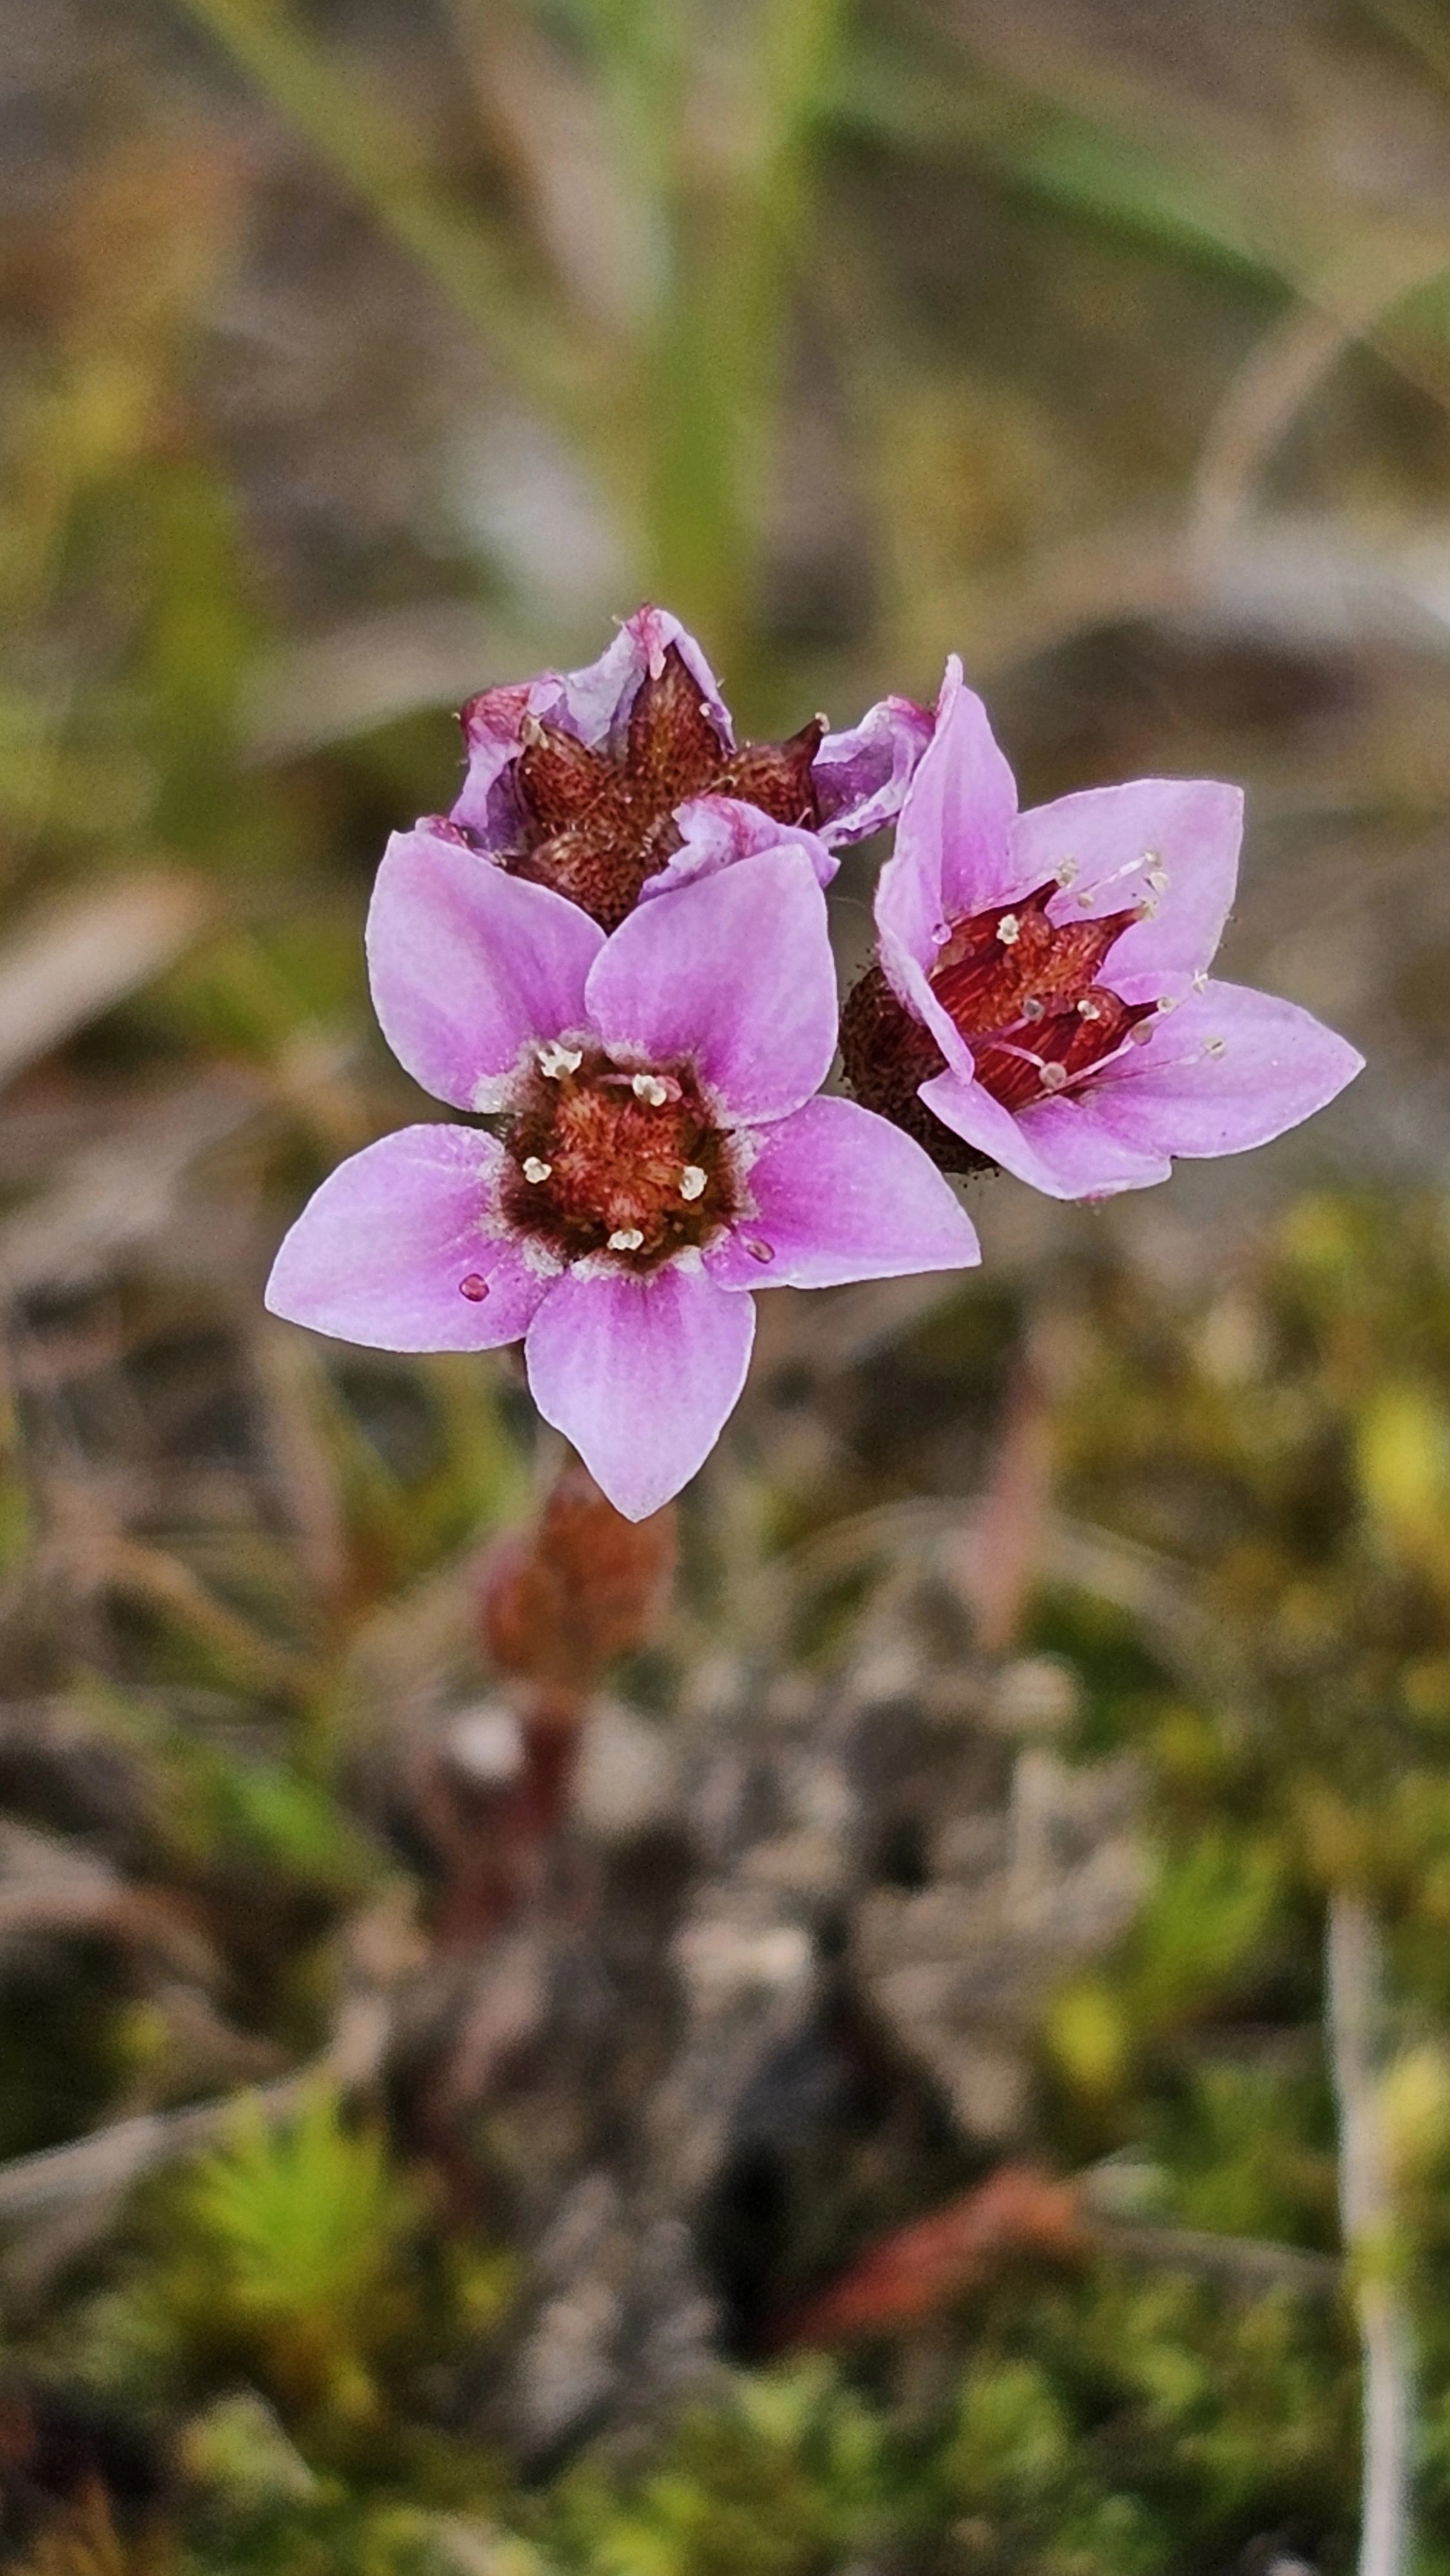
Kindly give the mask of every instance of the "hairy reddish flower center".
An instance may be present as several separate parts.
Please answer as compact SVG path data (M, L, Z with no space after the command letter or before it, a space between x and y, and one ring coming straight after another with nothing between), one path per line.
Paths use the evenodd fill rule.
M505 862L511 870L563 893L611 931L633 910L645 880L660 871L681 840L673 809L706 793L739 798L785 825L815 827L821 818L812 767L825 727L819 717L786 742L727 751L705 707L702 690L674 645L667 648L659 675L647 674L635 696L621 745L591 748L563 729L530 719L514 770L525 827L524 846Z
M1137 1024L1156 1013L1156 1002L1129 1006L1094 979L1115 941L1141 916L1136 908L1060 924L1050 921L1046 905L1062 889L1054 878L1010 906L996 907L956 922L930 970L931 987L972 1050L977 1081L1003 1107L1015 1112L1066 1087L1116 1054Z
M604 1253L636 1273L647 1273L688 1247L705 1245L738 1211L736 1176L729 1138L710 1118L693 1068L686 1060L648 1069L621 1068L600 1048L556 1042L543 1048L527 1076L504 1140L510 1160L503 1187L503 1209L514 1226L568 1262Z
M1048 917L1047 905L1062 888L1054 879L1014 902L957 920L928 975L937 998L972 1049L976 1078L993 1099L1013 1113L1076 1084L1115 1055L1158 1004L1130 1005L1095 980L1108 952L1141 912L1135 909L1057 924ZM909 1132L949 1172L982 1168L987 1161L937 1119L918 1096L921 1085L946 1068L944 1058L929 1030L901 1004L880 966L871 966L847 999L840 1029L845 1075L861 1101Z

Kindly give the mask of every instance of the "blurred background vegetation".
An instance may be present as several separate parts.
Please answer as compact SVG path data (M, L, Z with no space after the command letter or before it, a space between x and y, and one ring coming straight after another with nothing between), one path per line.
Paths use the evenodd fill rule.
M54 0L0 3L0 2559L35 2576L1026 2576L1251 2576L1356 2563L1360 2338L1380 2313L1413 2345L1415 2569L1450 2568L1450 435L1450 14L1422 0ZM385 832L453 801L459 702L484 684L590 658L646 595L696 625L747 732L933 691L948 649L986 692L1029 801L1147 771L1245 780L1250 830L1226 970L1304 1001L1364 1046L1371 1069L1329 1116L1266 1153L1091 1212L977 1184L981 1277L767 1299L749 1401L685 1511L679 1592L655 1642L619 1662L559 1855L502 1925L485 1863L515 1719L475 1615L479 1552L553 1472L509 1364L384 1360L271 1325L259 1295L282 1226L338 1156L423 1109L369 1022L358 933ZM845 960L868 939L874 850L850 856L832 901ZM640 2253L662 2211L687 2249L677 2311ZM1007 2170L1028 2195L989 2261L978 2195ZM1346 2083L1374 2146L1369 2202L1346 2195ZM724 2033L720 1922L758 1959ZM682 2338L645 2367L630 2298ZM742 1743L775 1826L746 1825Z

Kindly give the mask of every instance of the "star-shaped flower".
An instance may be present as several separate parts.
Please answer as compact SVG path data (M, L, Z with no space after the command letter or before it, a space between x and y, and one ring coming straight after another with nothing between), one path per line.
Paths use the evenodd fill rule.
M484 864L461 844L423 830L393 838L379 875L367 932L374 1001L393 1050L425 1088L462 1110L496 1115L499 1133L461 1125L416 1125L375 1142L328 1177L282 1243L266 1294L272 1311L345 1339L397 1350L484 1349L524 1337L529 1383L541 1413L568 1436L616 1507L637 1520L661 1506L701 1466L742 1390L754 1333L753 1287L812 1286L972 1265L980 1257L972 1226L927 1156L896 1128L848 1100L815 1097L835 1053L838 1011L823 896L808 858L791 842L757 851L632 913L611 936L560 893Z
M951 661L938 705L936 730L903 803L894 853L881 872L875 909L880 957L849 997L841 1024L844 1067L856 1095L916 1136L945 1170L999 1165L1051 1196L1092 1199L1166 1179L1174 1156L1212 1156L1262 1145L1326 1105L1363 1065L1357 1051L1302 1009L1270 995L1212 979L1208 973L1234 895L1242 822L1241 792L1210 780L1148 780L1083 792L1025 813L982 706Z
M738 746L714 677L693 637L668 613L646 606L626 621L604 657L585 669L489 690L469 702L461 715L470 768L447 827L510 872L563 893L612 930L643 897L718 867L762 844L796 833L824 883L834 871L831 848L868 835L893 819L931 732L931 712L899 697L882 700L849 732L831 735L819 716L782 743Z

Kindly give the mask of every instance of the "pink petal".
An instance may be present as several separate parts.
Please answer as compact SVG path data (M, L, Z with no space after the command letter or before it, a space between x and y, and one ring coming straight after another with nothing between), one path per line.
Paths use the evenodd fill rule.
M1126 1146L1096 1117L1092 1099L1083 1093L1040 1103L1018 1116L1004 1108L977 1083L948 1071L921 1086L920 1097L948 1127L1002 1168L1044 1194L1060 1198L1097 1198L1167 1179L1171 1166L1163 1154Z
M529 1383L541 1414L571 1441L610 1500L628 1519L640 1520L666 1503L702 1466L743 1388L754 1334L754 1309L750 1299L726 1293L701 1273L674 1266L648 1276L568 1274L555 1287L535 1319L525 1346Z
M827 886L838 872L839 862L818 835L804 828L780 824L753 805L734 798L711 796L690 800L677 809L675 819L683 836L683 846L671 855L664 870L644 880L639 900L645 901L717 873L722 868L770 848L796 848L806 856L819 885Z
M950 1068L967 1081L973 1080L975 1061L969 1044L945 1010L916 959L890 932L881 932L878 945L879 960L889 983L909 1012L930 1030Z
M1214 780L1146 780L1074 794L1019 816L1012 836L1016 891L1025 892L1063 870L1074 870L1071 884L1051 900L1050 916L1061 923L1151 903L1153 914L1128 928L1110 953L1105 979L1128 1000L1154 998L1204 968L1215 953L1235 891L1243 818L1242 791Z
M1018 889L1012 870L1010 840L1017 795L1011 771L994 739L981 700L962 685L961 665L954 656L948 664L933 739L920 761L901 810L894 852L882 870L874 909L879 930L899 943L925 970L945 937L947 922L1005 901Z
M462 722L468 761L467 777L452 818L481 836L489 850L507 847L515 819L504 774L517 756L526 715L573 733L592 747L611 741L620 734L645 673L659 674L669 644L674 643L702 691L708 711L727 749L733 746L733 731L715 679L696 641L671 614L646 605L625 621L611 645L596 662L568 674L547 670L531 680L483 692L463 707Z
M731 721L715 677L697 641L673 614L646 604L625 621L613 643L597 663L563 677L561 710L552 717L593 745L620 733L645 675L659 677L669 646L674 645L702 693L706 710L727 749L735 744Z
M550 890L513 877L457 843L418 830L391 838L380 869L366 928L373 999L385 1036L406 1069L434 1095L464 1109L499 1107L525 1043L558 1036L582 1022L587 971L603 944L603 933L587 914Z
M1125 1146L1178 1156L1202 1157L1251 1149L1268 1142L1328 1104L1362 1068L1363 1059L1354 1048L1302 1009L1273 995L1211 981L1153 1024L1149 1043L1132 1049L1093 1084L1093 1103L1102 1121Z
M836 1044L837 1000L824 899L808 862L798 849L776 846L638 909L612 934L590 970L586 992L589 1018L616 1055L649 1063L690 1056L733 1119L749 1124L777 1118L802 1104L826 1077Z
M394 1351L485 1350L524 1334L553 1282L533 1269L495 1214L496 1181L504 1153L493 1137L455 1125L417 1125L384 1137L339 1166L320 1187L286 1235L274 1263L264 1300L271 1312L338 1338ZM462 1280L483 1280L488 1294L475 1299L461 1293Z
M806 1288L972 1266L981 1258L975 1231L946 1181L917 1144L886 1121L845 1098L817 1097L767 1132L746 1181L755 1212L706 1256L707 1269L721 1285L738 1289L782 1285ZM752 1242L773 1256L767 1263L749 1249Z
M916 768L933 736L934 712L904 698L893 695L873 705L855 728L824 737L812 768L822 815L821 833L832 847L858 841L884 827L897 816Z

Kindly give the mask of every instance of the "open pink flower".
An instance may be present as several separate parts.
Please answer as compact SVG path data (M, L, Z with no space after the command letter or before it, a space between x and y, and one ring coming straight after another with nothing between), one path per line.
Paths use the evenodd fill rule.
M694 638L668 613L646 606L629 618L599 662L573 673L546 672L528 682L486 690L462 710L469 774L448 823L473 847L515 873L565 894L612 930L642 897L746 853L764 818L800 840L823 883L834 873L833 846L867 836L893 819L931 732L931 712L899 697L880 701L851 732L828 734L820 717L783 743L738 746L715 679ZM729 799L734 823L720 827L699 800Z
M618 1509L638 1519L662 1505L701 1466L742 1390L754 1332L753 1287L812 1286L972 1265L980 1256L972 1226L926 1155L895 1128L848 1100L816 1097L836 1043L836 993L823 896L805 856L789 845L757 852L632 914L611 936L562 895L483 864L459 844L420 829L389 843L367 926L373 993L384 1031L403 1064L430 1092L464 1110L501 1114L499 1135L460 1125L417 1125L377 1141L328 1177L282 1243L266 1294L272 1311L342 1338L396 1350L483 1349L524 1337L528 1380L541 1413L571 1440Z
M880 958L848 999L841 1032L847 1075L859 1097L905 1126L947 1170L995 1163L1051 1196L1092 1199L1166 1179L1174 1156L1213 1156L1261 1145L1327 1104L1363 1065L1359 1053L1303 1010L1273 996L1211 979L1208 973L1234 893L1242 822L1240 791L1209 780L1147 780L1078 793L1024 814L983 708L951 661L939 703L936 734L911 783L875 902Z

